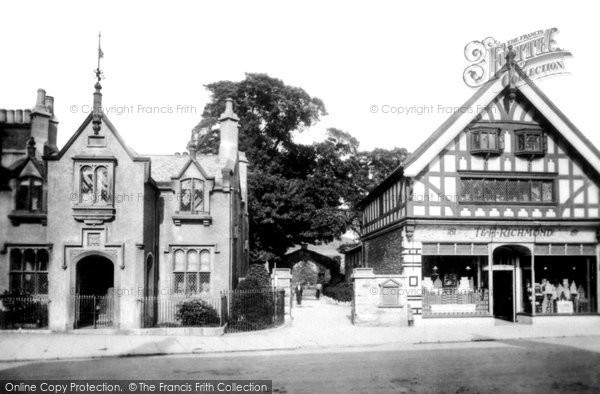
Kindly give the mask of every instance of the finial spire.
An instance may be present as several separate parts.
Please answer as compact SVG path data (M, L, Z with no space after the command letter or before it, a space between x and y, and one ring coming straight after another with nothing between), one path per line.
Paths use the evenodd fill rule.
M101 86L100 82L103 76L103 74L100 68L100 60L105 56L101 48L101 32L99 32L98 37L98 51L97 68L95 71L95 73L97 80L94 87L95 87L93 106L93 117L92 121L94 134L97 135L101 129L102 101Z
M512 103L516 98L516 93L515 80L514 69L516 65L515 57L516 59L516 53L512 45L508 45L508 51L506 55L506 61L508 69L509 85L509 93L508 98Z
M233 110L233 101L230 97L225 100L225 110L221 115L219 119L219 121L227 120L228 119L233 120L237 122L239 119Z

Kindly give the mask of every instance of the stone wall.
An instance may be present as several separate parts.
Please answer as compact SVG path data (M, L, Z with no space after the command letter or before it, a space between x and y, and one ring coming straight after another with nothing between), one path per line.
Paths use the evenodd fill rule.
M352 306L352 321L354 325L371 326L408 326L409 322L409 305L407 301L407 280L405 276L397 275L379 275L375 274L373 269L369 268L358 268L353 271L352 280L353 280L354 296ZM389 302L396 296L397 303Z
M374 274L387 274L400 275L403 271L401 256L402 252L402 238L401 229L397 229L371 239L364 241L363 246L365 249L365 261L367 266L373 268Z

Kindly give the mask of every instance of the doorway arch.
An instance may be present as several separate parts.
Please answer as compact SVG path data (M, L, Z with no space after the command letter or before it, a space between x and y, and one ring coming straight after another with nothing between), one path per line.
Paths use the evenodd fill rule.
M108 258L98 254L94 254L83 257L76 263L75 328L94 327L92 328L112 326L114 318L114 263Z

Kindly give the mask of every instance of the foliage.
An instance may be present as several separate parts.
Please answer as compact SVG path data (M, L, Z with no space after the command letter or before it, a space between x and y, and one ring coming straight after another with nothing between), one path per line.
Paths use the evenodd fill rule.
M391 151L377 149L371 152L359 152L357 139L340 129L328 128L326 141L305 145L296 143L292 136L316 124L326 112L323 102L300 88L287 85L282 81L264 74L248 73L242 82L221 81L205 85L211 93L211 101L205 106L201 121L195 128L201 136L199 153L215 153L219 150L218 119L224 108L225 99L233 98L234 110L240 119L240 150L245 151L249 160L248 183L248 198L251 262L277 262L289 248L302 243L318 244L331 242L337 239L350 228L358 229L358 215L354 207L373 187L393 170L406 156L406 150L397 148Z
M183 302L178 305L178 309L175 318L181 322L183 326L218 326L220 322L219 316L216 310L203 300L196 299L184 302Z
M359 245L359 242L349 242L341 244L340 244L337 249L338 253L344 254L347 251Z
M48 324L48 307L47 303L28 294L21 292L8 292L6 289L0 298L2 309L0 312L0 324L3 328L20 327L46 327Z
M299 283L303 285L314 285L318 282L319 274L319 270L318 266L314 263L310 261L302 261L293 265L292 274L294 283Z
M343 302L351 302L353 298L353 288L351 284L341 282L334 286L328 286L323 289L323 295L331 298L338 301Z
M238 331L249 331L267 328L273 325L273 317L275 309L273 290L264 288L256 278L247 278L239 284L238 288L230 293L231 297L231 309L229 319L229 326Z
M271 279L269 273L263 264L251 264L249 268L245 279L237 288L242 288L245 286L241 284L246 280L251 280L256 281L256 285L259 288L271 288ZM254 284L249 288L253 288Z

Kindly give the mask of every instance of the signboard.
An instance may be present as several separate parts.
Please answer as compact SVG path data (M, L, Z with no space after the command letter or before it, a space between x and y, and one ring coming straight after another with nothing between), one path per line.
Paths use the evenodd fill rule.
M528 243L557 243L561 244L570 243L596 243L597 241L595 229L584 229L573 227L545 226L538 225L522 226L513 225L481 226L477 225L467 226L449 226L419 225L415 227L414 236L414 241L427 242L476 243L503 242Z
M530 79L536 79L559 74L566 73L564 59L573 56L570 52L559 47L555 38L558 29L554 27L543 30L539 30L516 37L503 43L491 37L478 41L472 41L465 46L464 53L465 57L471 64L464 69L463 78L465 83L471 87L479 87L491 79L504 66L510 47L515 51L515 61ZM512 82L518 86L520 80L516 73ZM505 86L509 84L508 80L504 82Z

